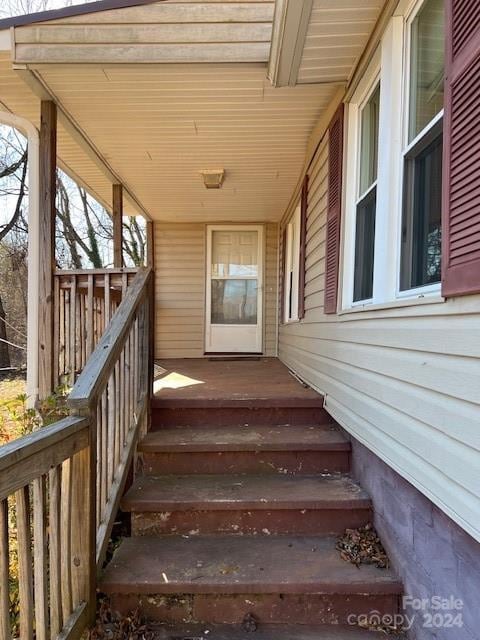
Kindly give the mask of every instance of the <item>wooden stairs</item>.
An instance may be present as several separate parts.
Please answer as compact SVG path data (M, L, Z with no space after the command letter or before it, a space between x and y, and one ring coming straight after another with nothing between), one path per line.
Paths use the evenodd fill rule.
M363 565L359 568L342 560L335 548L336 538L345 528L362 526L372 519L370 498L349 478L350 445L322 407L322 398L313 399L283 399L248 402L228 401L222 403L190 400L175 405L157 400L153 407L152 429L138 446L143 457L144 475L138 477L123 499L122 508L132 514L132 537L123 540L103 575L100 589L110 596L113 608L126 614L139 606L146 617L161 624L157 637L171 640L190 639L234 640L247 637L263 640L367 640L385 636L350 625L353 616L373 612L397 614L402 587L392 571Z

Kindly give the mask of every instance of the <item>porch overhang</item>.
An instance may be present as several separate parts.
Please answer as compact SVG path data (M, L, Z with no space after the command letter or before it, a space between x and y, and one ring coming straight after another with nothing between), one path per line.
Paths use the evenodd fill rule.
M39 102L46 99L56 102L59 116L58 147L59 165L106 207L111 210L111 184L123 184L127 214L141 214L150 219L176 222L279 221L296 189L313 136L352 73L386 0L351 1L348 8L328 8L325 0L297 3L276 0L203 3L136 0L104 0L63 10L0 21L0 57L1 103L5 109L23 116L38 126ZM227 175L221 190L205 190L199 171L224 167ZM319 60L315 74L304 72L310 55ZM361 28L356 25L359 6L362 14ZM330 33L330 25L336 25L335 38Z

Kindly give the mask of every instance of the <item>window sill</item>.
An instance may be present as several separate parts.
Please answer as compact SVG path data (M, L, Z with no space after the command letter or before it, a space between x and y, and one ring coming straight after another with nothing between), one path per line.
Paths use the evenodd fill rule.
M338 311L338 315L352 314L372 311L376 311L415 306L433 304L439 304L443 303L447 300L439 294L406 298L400 298L389 302L383 303L370 304L360 305Z

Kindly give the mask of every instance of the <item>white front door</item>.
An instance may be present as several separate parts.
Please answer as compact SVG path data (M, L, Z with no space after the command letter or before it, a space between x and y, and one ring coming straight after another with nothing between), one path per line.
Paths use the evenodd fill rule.
M263 312L263 227L258 225L212 225L207 227L206 314L206 353L262 353Z

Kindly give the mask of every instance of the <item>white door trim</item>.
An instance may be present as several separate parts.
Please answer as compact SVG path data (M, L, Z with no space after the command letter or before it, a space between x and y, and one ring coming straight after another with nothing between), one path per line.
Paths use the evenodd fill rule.
M264 267L265 250L264 245L264 224L215 224L206 226L206 266L205 329L205 353L214 353L223 351L227 353L263 353L263 336L264 332L263 321L264 315L263 311ZM238 276L237 279L254 279L258 280L257 319L257 325L216 325L211 323L211 274L212 236L214 231L228 231L231 230L258 231L258 277L252 277ZM254 345L244 345L232 339L231 348L223 349L214 348L212 332L217 327L233 329L232 334L233 336L235 328L248 328L255 332Z

